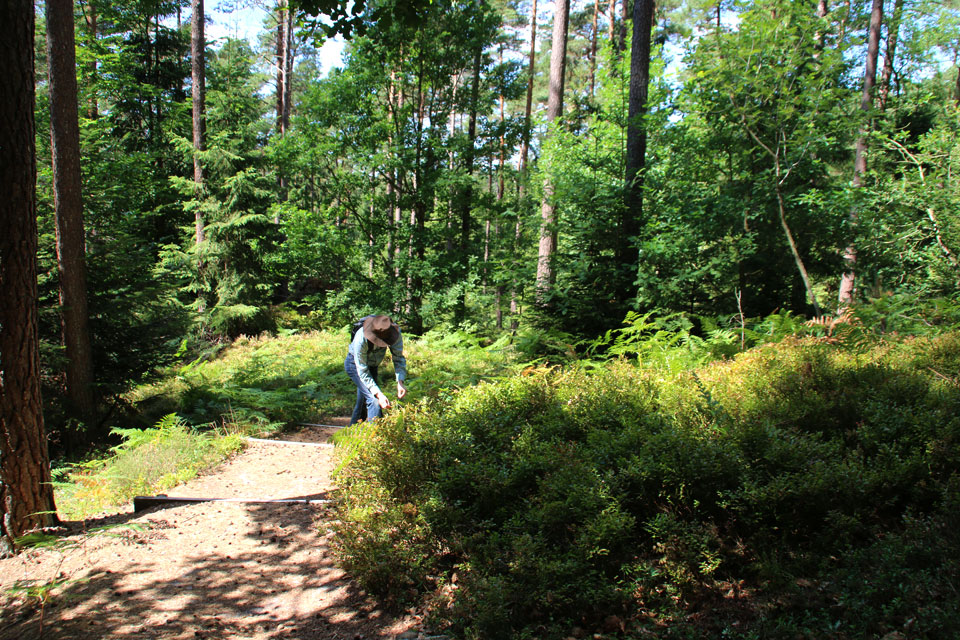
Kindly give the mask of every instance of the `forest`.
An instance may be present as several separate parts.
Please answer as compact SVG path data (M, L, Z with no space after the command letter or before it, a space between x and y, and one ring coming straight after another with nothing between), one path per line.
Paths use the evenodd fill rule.
M210 15L237 7L194 0L8 0L0 11L4 34L0 55L0 553L12 554L25 531L57 524L51 470L95 456L120 442L119 427L149 428L170 410L197 429L229 419L276 426L344 412L350 399L345 377L324 387L340 365L324 354L324 371L282 373L213 390L199 372L243 344L285 340L337 334L367 313L388 313L432 361L413 363L417 400L378 427L344 435L343 558L368 587L402 603L429 594L463 637L548 637L566 624L566 608L622 612L638 602L678 621L722 590L816 574L827 602L880 552L905 563L919 547L958 548L949 513L960 500L957 479L960 295L960 4L955 0L528 0L254 0L264 19L256 38L207 37ZM941 582L924 572L929 625L896 637L947 637L960 569L955 560ZM874 622L840 617L849 634L902 632L904 606ZM330 69L319 48L332 37L344 43L342 59ZM781 617L775 632L759 623L739 637L791 637ZM837 556L845 544L847 565L811 568L815 558ZM179 386L165 401L144 401L144 389ZM822 475L804 476L804 459L826 465ZM445 351L481 366L464 374ZM907 604L922 600L918 589L890 597ZM781 545L783 558L743 551ZM490 348L508 354L509 364L486 362ZM497 505L494 488L523 500ZM460 598L448 595L452 575L461 576ZM385 566L412 577L395 585ZM859 502L877 494L882 502L871 511Z

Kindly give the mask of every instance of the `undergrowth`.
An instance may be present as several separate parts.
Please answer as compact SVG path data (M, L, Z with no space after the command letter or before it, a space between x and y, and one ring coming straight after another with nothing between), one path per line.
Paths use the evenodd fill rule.
M55 499L60 517L70 520L82 519L101 512L110 507L130 500L135 496L163 491L195 477L199 471L216 463L244 446L242 429L227 425L200 431L172 414L160 420L153 429L114 429L113 433L122 439L122 443L112 448L109 456L53 470Z
M349 415L355 399L355 388L344 371L343 363L351 337L347 329L274 337L240 338L211 358L202 357L172 369L161 381L137 388L129 399L142 412L155 418L173 411L192 424L202 424L220 420L223 415L231 415L240 421L265 424L291 424L299 422L316 422L324 417ZM505 339L493 345L482 345L478 339L463 333L435 331L420 337L405 336L404 344L409 373L407 402L439 395L509 371L515 358ZM391 381L395 375L389 357L380 371L380 381ZM396 385L383 384L386 393L393 395Z
M662 368L620 359L601 367L535 370L405 408L384 420L345 432L341 438L339 550L344 563L368 588L399 605L417 602L429 604L438 623L462 638L565 637L576 627L597 628L613 618L629 637L860 638L896 633L911 638L951 638L960 623L960 520L960 334L902 340L859 333L771 343L717 363Z

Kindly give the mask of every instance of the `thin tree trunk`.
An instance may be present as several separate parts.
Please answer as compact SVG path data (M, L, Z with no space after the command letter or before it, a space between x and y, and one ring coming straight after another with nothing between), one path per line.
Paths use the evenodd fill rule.
M528 75L524 122L519 165L520 183L520 197L522 200L524 189L524 179L526 175L531 128L532 99L535 74L536 42L537 18L537 0L533 0L532 6L530 34L530 50L528 66Z
M499 97L500 118L501 134L499 138L499 161L498 165L496 198L498 214L501 210L500 206L503 200L505 189L504 169L505 165L505 150L506 146L504 125L505 119L505 99L502 93ZM505 292L505 288L502 276L498 276L496 288L495 318L497 331L503 329L503 319L502 300ZM500 247L501 237L500 216L498 215L494 233L497 246ZM502 46L500 52L500 62L502 65Z
M204 7L203 0L192 0L191 32L192 110L194 158L194 180L198 196L202 198L204 179L200 155L205 149L205 60ZM204 223L201 208L197 207L195 214L195 241L199 246L204 240Z
M541 212L541 225L536 278L537 304L544 304L552 289L555 279L553 261L557 246L557 231L556 204L554 200L554 187L548 175L544 182ZM555 7L550 70L550 89L547 113L548 125L553 126L562 115L564 92L566 45L569 14L569 0L555 0Z
M537 15L537 0L533 0L531 9L530 42L530 51L528 65L528 77L524 119L518 175L518 199L520 204L515 225L515 240L511 255L512 269L511 297L510 304L511 330L516 331L518 324L517 314L518 310L518 280L516 276L516 253L521 241L522 231L522 217L520 212L524 209L523 203L526 190L527 168L531 130L532 99L535 74Z
M615 50L618 56L625 51L627 29L627 25L630 14L630 4L631 0L622 0L621 9L621 17L620 28L618 34L617 42L615 44Z
M88 100L88 108L87 113L89 119L96 120L99 116L99 110L96 89L97 67L97 60L95 56L92 56L87 69L88 79L91 88ZM84 14L92 45L96 43L98 34L98 19L96 8L92 2L87 2L86 9Z
M475 149L478 111L479 107L479 88L481 75L482 55L482 46L478 44L474 57L474 72L471 85L470 104L470 111L468 125L468 140L465 158L465 171L468 182L463 190L460 206L460 224L458 250L460 254L458 258L460 265L460 277L465 280L468 274L469 264L471 217L471 209L473 197L473 177L475 161ZM464 286L459 296L456 313L457 321L462 321L466 313L466 306L465 299L466 291Z
M85 253L85 236L83 219L78 108L73 4L72 0L46 0L48 70L51 120L51 143L58 271L62 334L66 358L66 385L72 413L87 423L94 418L95 408L93 367L88 313Z
M609 18L608 33L608 40L612 43L614 40L616 33L615 29L616 27L616 0L609 0L608 7Z
M292 66L291 41L292 13L289 8L289 0L278 0L276 11L277 15L276 56L277 75L276 80L276 130L282 140L285 136L289 127L291 88L290 78ZM287 200L287 180L282 167L278 167L277 180L279 192L278 199L283 202ZM274 224L279 224L279 209L274 219Z
M285 24L284 31L283 68L283 104L281 118L281 133L284 137L289 132L292 106L292 76L294 55L293 46L293 11L290 10L288 0L284 0L284 20Z
M843 0L843 5L844 9L841 16L837 42L842 43L846 34L846 28L850 18L851 10L851 4L850 0Z
M883 9L883 0L873 0L862 94L861 99L861 111L868 114L873 106L873 90L876 82L877 62L879 55L879 46ZM846 270L841 277L838 300L841 309L852 303L855 296L856 266L857 254L856 246L852 241L843 254ZM860 188L867 169L866 158L866 141L870 124L864 124L864 128L856 141L853 184L854 188ZM851 235L855 232L858 221L858 212L852 208L849 217Z
M276 91L275 100L276 120L275 124L276 132L282 135L283 131L284 92L285 52L285 46L287 39L285 34L286 22L285 16L286 10L286 0L278 0L276 11L276 26L277 30L276 37Z
M825 19L828 13L828 0L818 0L816 15L820 20L814 37L815 45L815 50L813 55L814 59L819 59L821 53L825 45L826 31Z
M444 250L452 263L457 261L454 251L454 241L455 235L453 222L455 215L454 209L460 205L462 185L454 183L451 187L447 210ZM457 132L457 113L456 108L451 108L448 116L447 127L447 136L452 140ZM458 71L450 80L451 90L451 104L456 106L458 91L460 84L461 72ZM447 155L447 168L452 176L456 166L456 158L454 146L450 145Z
M881 110L885 110L891 87L895 56L903 7L903 0L895 0L893 12L888 25L887 44L883 64L880 81L878 100L878 105Z
M628 275L618 289L618 295L623 301L629 297L634 278L630 273L634 272L638 258L630 250L630 244L637 235L643 215L643 173L645 164L646 134L645 116L648 110L649 75L652 23L655 0L634 0L633 13L633 25L626 153L625 185L626 195L618 237L617 254L618 264L628 267Z
M596 65L596 58L598 42L598 22L599 6L600 0L595 0L592 21L590 56L589 94L592 98L595 93Z
M36 168L35 146L34 5L31 0L5 0L0 6L0 24L4 24L4 36L0 45L0 146L0 284L3 290L3 302L0 306L0 555L11 555L15 550L15 540L30 529L55 524L56 518L41 404L37 295L37 232L35 202Z
M779 215L780 221L797 267L804 285L807 296L814 309L815 317L819 317L822 315L821 310L806 269L793 236L792 232L787 222L786 217L785 206L780 185L780 168L779 163L777 160L775 189L777 198Z
M410 238L410 261L422 266L425 255L425 240L424 236L427 204L430 198L425 192L423 176L424 172L424 125L426 116L425 109L426 104L424 90L425 62L422 53L418 58L417 83L416 159L413 180L413 205L410 216L411 233ZM418 268L408 275L408 319L413 333L418 334L422 332L423 326L422 310L423 278Z
M955 82L955 104L960 107L960 68L958 68L957 78ZM958 66L957 61L957 57L955 53L954 67Z
M387 179L386 188L386 202L388 210L387 221L388 234L386 252L387 272L393 272L395 278L399 277L397 262L394 255L398 225L395 217L396 205L396 171L390 164L389 160L393 152L393 137L392 130L388 130L385 148L385 155L388 160L386 174ZM394 103L395 99L395 73L391 70L387 94L387 112L389 124L392 128L395 121Z
M785 204L783 199L781 185L790 171L783 173L780 158L780 144L776 145L772 148L761 140L756 132L750 127L741 109L740 114L744 129L756 143L773 161L775 171L774 178L774 185L778 208L780 222L806 291L808 298L813 306L816 317L821 315L820 307L794 237L787 221ZM736 100L731 93L731 104L737 109ZM748 224L745 217L744 222L745 231ZM741 272L741 291L743 288L743 280Z

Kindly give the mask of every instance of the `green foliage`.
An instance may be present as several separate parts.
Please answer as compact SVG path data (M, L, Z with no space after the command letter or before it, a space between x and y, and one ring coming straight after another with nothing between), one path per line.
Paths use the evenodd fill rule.
M670 638L707 632L690 612L706 605L718 610L711 631L737 637L786 637L799 625L814 636L841 629L851 638L902 629L911 607L931 612L922 627L930 637L941 637L955 620L956 535L954 526L960 421L960 335L848 346L831 338L788 339L686 373L616 361L592 372L538 370L402 409L386 419L343 434L341 521L338 542L346 566L371 588L400 602L427 599L437 616L463 637L563 636L571 627L598 624L606 615L645 610L668 626ZM657 335L644 317L634 317L637 335ZM799 584L817 586L815 611L798 618L815 596ZM724 600L730 590L754 593L749 600ZM636 616L631 624L638 634L649 618ZM628 332L625 344L639 345L635 334ZM892 564L880 566L872 554L880 554Z
M201 470L208 467L241 448L243 441L239 431L226 426L201 432L171 413L159 421L153 429L114 429L112 433L122 439L122 443L112 448L110 457L96 459L64 469L54 470L56 500L60 514L69 519L84 518L139 495L154 493L174 486L192 478Z
M197 236L196 221L187 227L183 245L167 244L161 252L157 270L163 277L181 279L181 302L195 307L201 334L235 337L241 334L256 334L272 328L267 307L273 288L267 278L266 256L272 251L276 236L276 226L267 214L273 199L273 177L268 173L261 142L268 128L262 117L265 106L257 91L262 81L252 71L254 55L248 44L238 40L229 40L213 55L208 73L209 79L206 107L207 137L204 151L198 153L204 176L203 185L199 189L192 178L171 176L170 181L182 195L184 212L192 219L199 217L203 230L202 242ZM183 136L178 141L179 150L191 160L194 153L191 140Z
M240 338L219 352L202 355L193 361L169 369L160 381L136 388L128 396L140 412L150 417L175 412L194 425L222 421L249 423L268 430L296 422L316 422L333 415L348 415L355 399L355 388L342 367L351 335L346 330L283 335L279 337ZM448 394L454 390L502 375L516 366L518 358L506 339L487 345L465 333L437 330L418 338L405 335L404 348L409 370L407 403ZM392 380L394 371L386 367L380 370L380 380ZM385 391L392 393L391 385L385 385Z

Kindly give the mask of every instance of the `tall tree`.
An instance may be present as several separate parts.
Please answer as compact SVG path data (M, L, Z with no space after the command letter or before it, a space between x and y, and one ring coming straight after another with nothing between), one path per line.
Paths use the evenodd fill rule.
M533 0L530 18L530 51L528 63L528 72L526 96L518 174L518 191L519 201L523 201L526 188L530 137L531 132L532 99L536 71L535 64L536 60L537 0ZM515 332L518 327L518 313L519 309L517 279L514 274L511 289L510 311L511 319L511 330ZM518 214L515 226L514 242L514 253L520 244L522 228L521 218Z
M477 41L474 54L473 71L470 94L467 142L464 159L466 180L466 185L462 192L460 206L459 255L461 280L465 277L469 268L470 230L472 225L471 216L471 211L473 203L473 177L476 153L477 123L479 104L479 91L481 79L483 44L480 33L476 33ZM466 290L465 285L461 290L457 306L456 317L458 323L464 319L466 310Z
M98 34L98 19L97 8L93 2L87 2L85 5L81 5L88 31L88 36L90 39L91 43L96 42ZM92 120L98 119L99 114L99 107L97 97L95 91L91 91L88 100L88 106L87 117ZM92 55L87 68L87 74L88 82L93 83L97 73L97 57Z
M538 304L545 303L555 281L555 274L553 262L557 246L556 210L557 206L554 197L554 187L548 174L544 181L541 211L541 221L536 278L536 296ZM550 68L550 87L547 112L548 127L557 125L563 111L567 34L569 15L569 0L555 0L555 6Z
M292 49L293 13L290 9L288 0L279 0L277 8L277 130L281 136L285 135L289 128L290 122L292 91L292 79L293 53Z
M873 93L876 82L877 64L879 53L880 34L883 14L883 0L873 0L870 21L860 108L864 115L865 120L856 142L853 178L854 189L861 188L867 168L866 156L869 127L868 115L873 108ZM857 251L855 243L851 241L845 250L843 255L846 271L842 274L839 289L839 304L842 309L853 302L855 293ZM857 226L858 216L856 208L850 211L849 220L852 234Z
M75 53L73 0L46 0L47 40L53 182L62 333L66 359L66 383L72 411L85 422L92 419L95 410L93 366L88 314L84 227L81 191L80 151Z
M644 117L648 109L650 50L654 0L633 0L633 24L626 152L625 187L625 201L618 238L617 251L618 262L626 267L626 279L618 288L621 299L626 300L630 295L636 269L629 266L636 264L636 257L629 254L631 240L636 237L642 217L643 199L643 173L645 161L647 135Z
M37 231L35 206L36 166L34 117L35 95L34 57L34 3L29 0L9 0L0 4L0 21L4 26L4 37L0 43L0 143L0 286L4 300L0 307L0 555L7 555L15 551L15 539L32 528L54 524L56 520L41 402L37 298Z
M589 96L593 97L595 93L596 67L596 58L598 43L598 22L599 6L600 0L595 0L592 21L590 49L590 62L589 85Z
M192 116L194 181L198 195L202 193L204 180L201 156L205 148L205 20L203 0L192 0L191 33ZM195 211L195 241L198 246L204 239L204 223L202 209L198 206Z
M878 96L878 106L882 111L886 108L893 75L895 57L899 35L899 30L903 9L903 0L895 0L892 15L888 24L886 50L884 57Z

